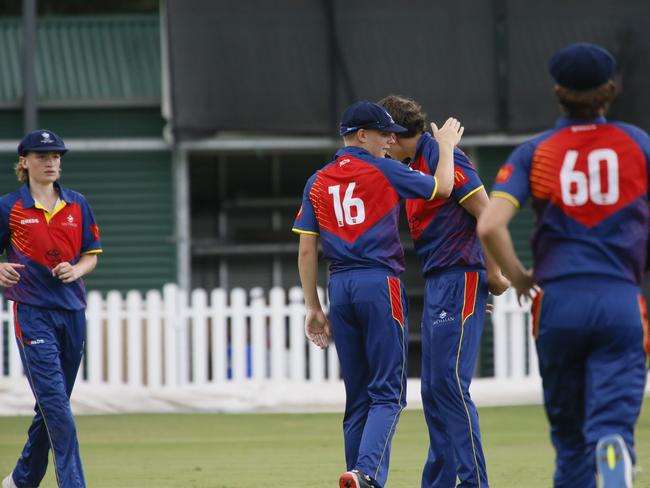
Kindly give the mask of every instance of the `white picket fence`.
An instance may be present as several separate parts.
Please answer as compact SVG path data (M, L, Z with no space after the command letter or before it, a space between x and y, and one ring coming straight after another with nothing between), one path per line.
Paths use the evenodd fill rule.
M125 298L118 292L109 292L104 299L97 291L89 294L87 313L88 321L86 356L78 381L91 385L126 386L141 388L152 388L231 383L243 381L339 382L338 360L334 346L322 351L306 340L303 329L304 319L303 295L299 288L289 289L273 288L266 294L262 288L254 288L248 293L242 289L205 291L198 288L189 294L170 283L161 293L154 289L143 296L137 291L128 292ZM495 380L517 380L538 375L535 352L528 326L528 313L516 303L513 292L496 299L493 318ZM22 376L22 368L13 336L13 314L8 302L3 301L0 310L0 356L0 378ZM8 332L6 352L2 335L5 328Z
M198 289L189 294L172 284L164 286L162 294L156 290L148 291L144 297L137 291L128 292L125 298L118 292L109 292L104 299L98 292L90 292L88 298L86 359L78 380L94 385L149 387L197 385L235 381L251 381L278 380L319 382L339 379L338 361L333 347L323 352L305 339L303 295L299 287L289 290L288 297L284 289L274 287L266 297L263 288L253 288L248 294L242 289L234 289L229 293L218 288L209 294L204 290ZM13 327L9 327L9 351L2 350L4 341L0 340L0 359L8 353L8 370L0 363L0 376L16 377L23 373L13 335ZM0 309L0 318L11 325L13 321L13 310L5 300Z

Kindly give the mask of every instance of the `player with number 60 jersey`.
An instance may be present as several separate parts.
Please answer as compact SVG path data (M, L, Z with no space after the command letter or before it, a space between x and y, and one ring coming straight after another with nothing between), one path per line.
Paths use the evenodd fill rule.
M646 351L650 350L646 303L639 289L646 260L650 215L648 204L650 139L646 133L632 125L606 120L605 113L616 94L614 57L605 49L593 44L577 43L560 50L550 59L549 70L556 82L555 92L564 114L552 128L515 149L497 175L490 204L479 220L478 231L487 251L495 258L519 295L533 298L532 321L544 391L544 400L556 454L555 487L595 488L600 477L600 488L632 487L632 466L635 461L634 428L640 412L646 379ZM506 226L526 199L531 198L536 222L531 241L534 261L533 273L525 271L517 258Z
M340 488L384 487L387 478L391 441L401 412L406 403L407 313L406 297L399 275L404 269L404 255L398 232L400 200L406 198L448 198L453 186L453 149L460 139L463 129L455 119L449 119L439 131L434 125L433 130L441 145L441 162L434 176L423 174L385 156L395 138L395 133L407 130L395 123L388 113L379 105L365 101L352 104L343 114L340 130L346 146L337 152L335 159L313 175L306 184L301 207L292 230L300 235L298 264L307 312L305 326L307 335L317 346L326 347L329 341L330 325L323 312L316 290L318 238L322 241L323 255L330 264L329 294L331 330L336 346L346 390L346 406L343 427L347 470L339 479Z

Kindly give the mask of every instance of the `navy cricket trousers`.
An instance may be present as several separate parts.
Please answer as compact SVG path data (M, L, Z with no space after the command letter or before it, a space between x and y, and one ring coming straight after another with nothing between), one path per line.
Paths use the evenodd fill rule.
M346 405L343 426L347 469L359 469L376 480L381 486L385 485L388 474L391 443L401 412L406 405L407 313L406 294L399 278L384 270L373 269L355 270L331 274L329 283L330 321L346 390Z
M638 287L631 283L602 277L576 277L545 283L533 304L533 328L543 384L545 408L551 429L551 436L556 452L555 488L573 487L596 488L595 447L600 437L619 433L625 441L634 463L634 429L642 403L646 378L646 356L643 345L645 328L647 335L647 314L644 300Z
M484 322L488 293L486 275L483 269L469 270L458 268L438 272L426 278L424 311L422 325L422 361L421 390L424 412L429 434L430 445L422 476L421 488L441 488L465 487L488 488L486 464L483 452L477 409L471 398L469 390L478 354Z
M35 415L28 432L28 439L13 472L14 483L20 488L38 486L45 475L48 463L48 453L51 449L57 483L60 488L84 488L85 484L75 424L69 401L83 353L86 328L85 310L76 311L44 309L20 303L14 303L15 334L25 373L36 400Z

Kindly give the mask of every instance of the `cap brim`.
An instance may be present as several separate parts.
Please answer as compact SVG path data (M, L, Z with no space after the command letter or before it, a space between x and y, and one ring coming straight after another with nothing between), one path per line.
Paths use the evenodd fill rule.
M400 133L407 132L407 129L397 124L393 123L386 126L378 126L375 124L364 125L356 127L340 127L340 135L345 135L350 133L355 132L361 129L371 130L375 130L383 132Z
M63 148L52 147L48 148L41 148L27 149L23 151L23 155L31 152L44 153L50 152L54 152L58 153L62 155L68 152L68 148Z
M379 128L378 130L380 130L385 132L389 132L398 133L406 132L409 130L398 124L391 124L391 125Z

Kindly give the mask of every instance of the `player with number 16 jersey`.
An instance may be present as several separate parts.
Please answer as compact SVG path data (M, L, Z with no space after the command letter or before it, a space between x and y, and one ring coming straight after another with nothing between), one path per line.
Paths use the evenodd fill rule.
M441 170L433 176L414 171L394 160L384 158L397 133L407 130L395 123L388 113L379 105L364 101L353 104L343 114L340 131L346 145L336 153L336 158L312 176L306 184L301 207L292 230L300 235L298 264L307 312L305 324L307 336L320 347L325 347L328 341L329 323L324 314L316 292L317 260L317 241L322 240L323 257L330 262L329 299L329 317L346 390L346 405L343 425L347 471L339 479L340 488L382 488L387 480L391 441L402 409L406 404L407 306L406 297L399 275L404 269L404 255L398 232L400 200L406 198L430 199L449 196L453 183L453 148L463 134L459 122L451 118L437 133L446 156L441 156Z

